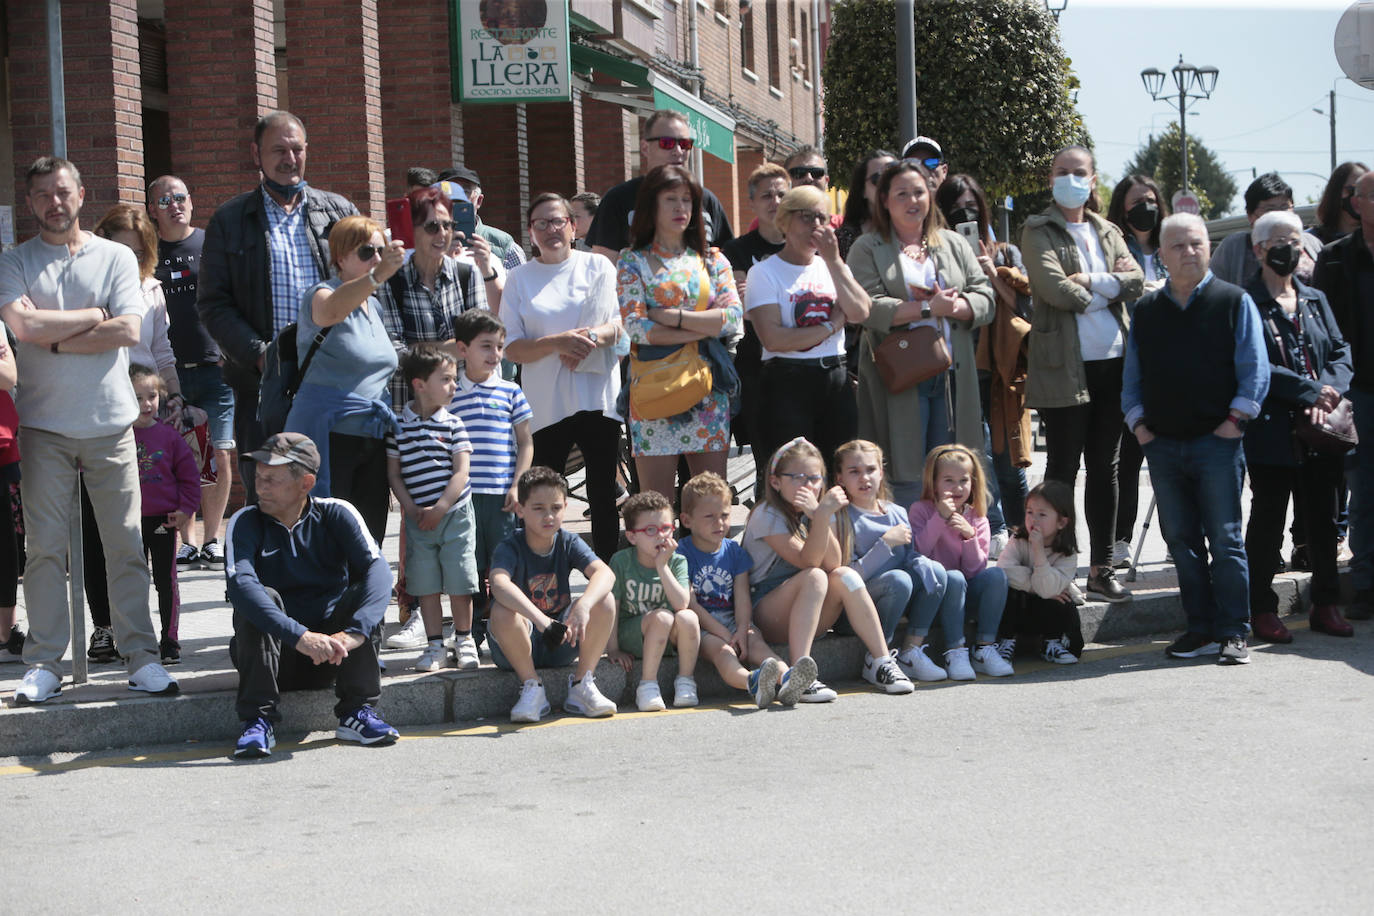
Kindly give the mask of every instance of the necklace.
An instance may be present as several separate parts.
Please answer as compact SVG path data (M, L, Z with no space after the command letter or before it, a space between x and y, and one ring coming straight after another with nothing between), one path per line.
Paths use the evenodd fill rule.
M903 244L902 253L916 261L920 261L924 260L928 252L925 235L922 236L919 244Z
M686 253L686 245L677 250L672 250L655 240L651 245L651 249L653 253L665 261L670 258L674 258L679 257Z

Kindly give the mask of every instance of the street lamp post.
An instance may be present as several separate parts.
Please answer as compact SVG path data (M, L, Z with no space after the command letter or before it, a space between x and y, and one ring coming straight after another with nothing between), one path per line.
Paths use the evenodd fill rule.
M1177 105L1179 116L1182 156L1182 180L1181 189L1186 192L1188 188L1188 155L1186 121L1186 107L1189 99L1208 99L1214 90L1219 73L1217 68L1211 66L1195 67L1184 62L1180 54L1179 62L1171 71L1177 91ZM1140 74L1146 90L1155 101L1173 97L1173 92L1162 94L1166 74L1151 66Z

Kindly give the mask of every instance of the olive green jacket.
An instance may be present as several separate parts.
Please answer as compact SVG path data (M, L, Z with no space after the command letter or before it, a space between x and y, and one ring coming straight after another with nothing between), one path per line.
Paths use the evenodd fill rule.
M1021 250L1032 290L1033 310L1029 339L1026 404L1037 409L1076 406L1088 403L1089 399L1076 319L1092 301L1092 293L1068 278L1084 270L1078 249L1060 209L1053 204L1042 213L1028 219L1023 230ZM1111 271L1120 283L1120 290L1108 307L1125 335L1129 332L1129 317L1126 304L1142 296L1144 272L1132 259L1132 269L1123 272ZM1085 219L1095 226L1109 270L1120 256L1132 258L1119 228L1092 211L1085 211Z
M927 425L922 413L917 386L895 395L889 393L878 372L874 352L892 329L894 312L910 297L899 259L899 247L878 233L866 233L853 243L846 263L873 300L861 342L858 372L859 435L881 445L889 462L888 474L891 480L913 482L921 480L927 451L924 434ZM961 235L949 230L940 230L941 244L930 248L942 286L959 289L973 311L972 321L951 321L952 365L954 388L952 424L956 441L980 452L983 447L981 409L972 328L988 324L994 315L995 294L971 247Z

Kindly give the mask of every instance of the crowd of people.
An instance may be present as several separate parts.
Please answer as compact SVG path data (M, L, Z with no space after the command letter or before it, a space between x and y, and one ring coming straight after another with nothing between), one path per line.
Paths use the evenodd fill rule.
M833 214L825 156L807 146L747 177L754 225L736 238L720 200L685 167L694 142L685 116L665 109L647 118L639 145L645 173L602 194L539 193L526 211L532 252L481 219L482 180L471 168L415 169L387 227L305 180L306 126L288 111L262 117L250 145L261 183L217 207L204 230L194 227L188 181L164 175L150 184L146 207L116 206L86 233L78 167L49 156L30 167L25 191L40 234L0 256L0 390L1 472L20 499L0 501L0 659L28 665L15 701L37 705L58 694L69 635L65 541L74 493L83 498L94 661L124 660L133 691L176 693L178 566L224 568L232 607L241 758L271 754L281 689L335 685L340 739L382 745L398 735L378 714L384 612L396 594L415 603L385 645L421 650L417 670L479 667L482 650L522 682L510 718L533 723L551 711L540 668L571 666L564 708L594 718L618 710L595 684L600 659L640 672L635 707L664 709L658 674L665 653L678 656L672 705L696 705L695 669L702 658L759 706L833 701L810 649L829 630L854 634L866 649L860 676L887 694L911 693L914 682L1013 676L1018 654L1073 665L1084 648L1077 608L1087 600L1130 601L1115 572L1130 563L1140 469L1147 464L1188 621L1169 656L1248 663L1248 639L1290 642L1272 590L1292 496L1294 565L1313 570L1311 629L1342 637L1374 612L1374 448L1350 451L1357 434L1374 435L1374 384L1358 360L1374 329L1361 315L1373 287L1374 175L1357 162L1336 169L1310 231L1294 213L1291 188L1271 172L1245 191L1250 227L1212 250L1201 218L1174 213L1149 175L1122 178L1103 213L1093 153L1080 145L1058 151L1045 178L1053 202L1025 222L1018 246L998 237L978 178L952 168L938 140L917 136L899 154L876 148L856 161L843 214ZM748 445L755 459L754 502L739 540L731 539L730 443ZM572 449L584 465L590 544L565 527ZM1357 599L1341 613L1336 563L1348 530ZM1030 488L1031 410L1037 412L1048 451L1045 480ZM1088 574L1080 587L1074 487L1083 465ZM380 549L393 499L403 518L396 580ZM248 504L223 520L235 472ZM14 620L21 566L30 631ZM1242 536L1241 493L1248 470L1253 508ZM161 631L151 624L150 581L156 586Z

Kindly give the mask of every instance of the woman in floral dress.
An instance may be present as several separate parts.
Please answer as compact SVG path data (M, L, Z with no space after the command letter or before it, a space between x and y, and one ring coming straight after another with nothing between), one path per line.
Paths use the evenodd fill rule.
M728 261L718 249L707 249L701 211L702 190L686 169L670 165L652 169L640 186L631 227L631 247L621 252L618 264L618 292L622 317L631 342L639 346L699 345L699 341L715 338L725 341L737 333L743 312ZM671 418L650 420L637 416L632 400L628 418L632 454L635 458L641 489L673 494L679 456L685 456L692 474L710 470L725 477L731 413L728 393L719 384L693 408ZM706 346L701 346L702 357L712 362Z

